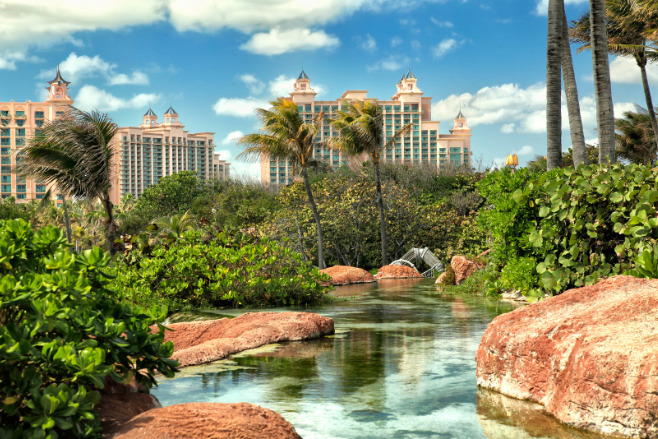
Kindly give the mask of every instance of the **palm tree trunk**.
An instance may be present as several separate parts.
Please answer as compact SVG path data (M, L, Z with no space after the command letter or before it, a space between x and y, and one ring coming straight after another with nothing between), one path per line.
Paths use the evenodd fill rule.
M114 242L116 238L116 232L117 228L114 220L113 209L113 205L107 192L101 198L101 200L107 216L106 223L106 238L108 242L108 250L111 258L116 253L114 245Z
M564 9L563 0L549 0L547 43L547 58L546 77L547 99L546 118L547 116L547 170L561 167L562 159L561 132L562 130L561 123L561 75L562 55L563 51L562 44L562 29L561 31L562 16Z
M654 141L656 144L656 149L654 154L649 154L651 158L649 162L652 165L658 152L658 125L656 118L655 110L653 104L646 71L646 66L647 60L644 51L640 54L636 55L636 61L641 70L641 74L646 103L652 128L654 135Z
M318 249L318 267L321 269L327 268L326 267L323 254L323 236L320 218L314 198L312 192L310 184L306 167L304 166L301 171L303 178L304 183L308 198L309 203L315 219L317 231Z
M386 223L383 199L381 186L380 169L378 161L373 161L375 171L376 181L377 204L379 212L380 222L380 231L382 254L382 267L388 264L387 246Z
M67 236L68 244L72 243L72 235L70 219L68 208L65 195L61 193L62 197L62 205L64 214L65 226Z
M592 51L597 117L597 122L599 138L599 164L616 163L614 119L614 113L611 89L610 74L608 56L608 46L605 11L605 0L590 0L590 44Z
M572 146L573 166L576 167L581 164L587 164L586 146L579 103L577 86L568 34L568 26L566 14L562 7L562 21L561 25L562 31L562 43L563 47L562 58L562 70L567 103L570 134Z

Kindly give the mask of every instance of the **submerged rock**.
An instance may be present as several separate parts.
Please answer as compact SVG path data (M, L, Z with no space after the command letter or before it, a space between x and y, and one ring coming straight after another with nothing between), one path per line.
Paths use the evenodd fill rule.
M398 265L385 265L379 269L378 273L373 277L376 279L393 279L416 278L423 278L423 276L420 272L413 268L408 266Z
M335 286L357 283L362 283L375 282L374 276L367 271L356 267L336 265L319 271L328 275L332 278L328 283Z
M296 432L293 426L280 415L272 411L253 404L243 403L232 404L212 403L186 403L150 410L135 417L120 427L110 438L115 439L157 439L161 438L192 439L232 439L265 438L296 439L301 438Z
M658 304L658 280L648 280L625 276L617 276L600 282L596 285L570 290L562 294L499 316L490 323L476 353L478 385L520 399L535 401L543 405L546 411L568 425L600 433L645 438L658 436Z
M174 331L165 331L165 341L174 341L174 352L173 357L179 361L181 367L200 364L221 359L235 353L272 343L310 339L334 333L334 324L332 319L312 313L300 312L259 312L255 313L246 313L232 319L225 318L211 321L202 321L175 323L168 326Z

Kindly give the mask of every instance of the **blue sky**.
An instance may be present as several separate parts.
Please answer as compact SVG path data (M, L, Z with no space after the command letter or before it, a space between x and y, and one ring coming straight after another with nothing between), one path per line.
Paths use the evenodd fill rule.
M432 119L442 121L440 132L446 134L461 104L473 132L472 145L475 160L487 167L514 151L522 164L545 151L545 60L547 0L109 0L102 2L81 0L0 0L0 101L44 100L46 81L53 79L58 62L78 108L106 111L120 126L137 126L149 105L160 117L171 104L190 132L214 131L218 153L233 163L234 174L258 176L258 165L235 161L240 150L231 139L259 129L252 110L266 105L269 99L286 94L303 67L322 99L337 99L346 89L368 89L370 97L387 99L394 94L396 82L410 67L425 95L433 97ZM638 104L644 105L639 71L632 60L610 58L616 116ZM596 139L591 57L589 52L573 53L587 140ZM568 18L575 19L588 9L588 0L566 0ZM649 81L655 91L658 80L658 66L649 68ZM566 116L563 131L564 150L570 146Z

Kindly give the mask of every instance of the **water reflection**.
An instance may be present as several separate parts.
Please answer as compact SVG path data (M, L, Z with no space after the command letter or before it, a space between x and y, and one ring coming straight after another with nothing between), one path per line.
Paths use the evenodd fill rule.
M268 346L209 365L186 369L183 376L173 380L165 380L154 392L163 405L185 402L251 402L277 411L293 424L303 438L486 438L509 437L495 436L496 426L508 427L508 417L518 414L498 409L491 399L476 395L474 354L487 323L501 312L511 310L514 306L475 297L450 297L438 292L430 280L395 280L336 289L337 294L350 298L313 310L334 319L337 331L336 336L310 341ZM564 438L546 427L549 437ZM518 431L526 431L528 437L535 433L516 426ZM517 416L528 416L524 411Z

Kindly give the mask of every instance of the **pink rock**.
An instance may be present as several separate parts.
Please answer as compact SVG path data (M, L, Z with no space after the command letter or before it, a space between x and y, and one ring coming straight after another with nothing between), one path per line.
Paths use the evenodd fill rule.
M319 271L327 274L331 277L330 284L333 285L344 285L356 283L363 283L374 282L375 280L374 276L367 271L356 267L336 265Z
M560 295L499 316L489 324L476 355L478 385L517 398L535 401L543 405L547 412L568 425L605 434L645 438L658 436L658 280L648 280L625 276L617 276L600 282L596 285L570 290Z
M416 278L423 278L423 275L415 269L411 267L399 265L387 265L380 268L378 272L374 277L376 279L393 279Z
M231 404L211 403L186 403L150 410L135 417L123 425L109 437L113 439L158 439L162 438L191 439L244 439L263 438L300 439L293 426L280 415L270 410L255 405L244 403Z
M178 360L181 367L205 363L221 359L235 353L272 343L310 339L334 333L334 324L332 319L312 313L300 312L258 312L256 313L247 313L232 319L223 318L218 320L175 323L168 326L174 331L165 331L165 340L174 342L174 353L172 357Z
M451 261L451 266L455 274L455 281L456 285L461 285L462 282L473 274L478 268L477 264L469 260L463 256L454 256Z
M444 272L440 274L435 283L435 284L439 284L441 285L445 284L448 273L444 271Z

